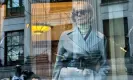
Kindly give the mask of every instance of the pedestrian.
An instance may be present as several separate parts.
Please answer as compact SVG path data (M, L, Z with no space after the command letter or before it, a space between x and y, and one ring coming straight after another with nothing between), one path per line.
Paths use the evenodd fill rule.
M15 70L15 74L12 78L12 80L24 80L24 78L22 74L22 69L20 65L16 65Z
M28 70L24 70L22 73L22 74L24 78L24 80L40 80L39 76L38 76L33 72Z
M127 71L125 72L127 72L128 80L131 80L133 77L132 78L133 74L133 66L132 68L133 64L133 57L129 55L131 54L130 53L129 44L126 44L124 50L125 48L125 52L126 51L124 56L125 60L125 66Z

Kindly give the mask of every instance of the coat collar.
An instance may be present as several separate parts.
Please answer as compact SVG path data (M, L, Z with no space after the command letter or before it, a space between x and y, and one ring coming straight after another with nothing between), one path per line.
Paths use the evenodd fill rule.
M71 40L81 48L89 53L91 48L98 44L98 42L100 41L100 37L99 39L98 35L96 31L95 30L94 32L92 28L88 35L85 41L85 39L84 39L79 30L77 27L74 27L71 33L69 34L68 35Z
M74 28L71 34L68 35L71 40L81 48L86 51L89 52L89 50L85 40L84 39L79 30L77 27L74 27ZM91 32L90 31L90 33L91 33ZM88 37L89 37L89 36L88 35ZM88 38L87 37L87 39L88 39Z

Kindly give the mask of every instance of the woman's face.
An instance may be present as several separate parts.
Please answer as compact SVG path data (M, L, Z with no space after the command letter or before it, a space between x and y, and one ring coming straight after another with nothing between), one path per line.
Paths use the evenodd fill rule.
M76 2L74 2L73 5L72 15L74 16L74 20L76 21L73 21L77 24L84 24L89 23L92 17L92 8L89 3L80 1Z

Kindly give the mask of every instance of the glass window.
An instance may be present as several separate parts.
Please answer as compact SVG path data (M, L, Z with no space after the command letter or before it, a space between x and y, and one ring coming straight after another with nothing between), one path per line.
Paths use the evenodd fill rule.
M88 79L91 80L92 78L95 79L100 78L97 80L132 80L131 75L133 75L133 59L132 54L133 44L133 22L132 24L133 18L133 5L133 1L129 0L101 0L100 1L102 1L103 5L97 0L73 0L73 2L61 2L64 1L69 1L67 0L50 0L50 5L42 7L35 7L39 5L33 5L34 7L33 12L31 13L36 14L34 18L36 19L31 22L35 24L40 22L40 23L45 21L48 24L52 25L50 31L37 35L32 32L32 54L46 57L45 56L40 54L46 54L50 57L48 59L51 65L51 61L52 63L51 75L53 76L52 79L62 79L60 80L67 79L73 80L79 79L84 80ZM46 72L42 70L45 68L40 65L44 64L39 63L39 60L43 62L44 60L39 57L35 58L37 59L38 58L35 63L36 67L35 71L41 76ZM43 42L46 41L50 41L51 39L51 50L50 52L49 47L45 48L44 44L48 44ZM49 8L50 6L50 11L47 12L48 15L43 14L39 14L43 11L40 11L47 8L48 7ZM90 72L84 72L85 70L86 69ZM47 16L47 20L43 19ZM91 69L92 73L89 71ZM42 4L44 3L40 3L38 4ZM68 73L72 73L71 75ZM49 64L48 62L46 65ZM38 1L40 0L35 0ZM79 1L81 2L76 2ZM83 2L86 1L88 2ZM70 26L71 28L68 27ZM83 75L86 74L85 76ZM94 76L89 76L92 75Z
M8 0L7 3L7 17L14 16L20 16L24 14L24 11L23 0Z
M6 60L6 65L10 65L23 64L24 60L24 35L21 35L25 33L22 31L15 31L13 32L7 32L6 35L7 36L6 39L6 54L4 55L8 58L4 58L6 59L5 62Z
M12 0L12 6L15 7L20 7L19 0Z
M7 8L19 7L23 6L23 0L8 0L7 3L8 3L8 7Z

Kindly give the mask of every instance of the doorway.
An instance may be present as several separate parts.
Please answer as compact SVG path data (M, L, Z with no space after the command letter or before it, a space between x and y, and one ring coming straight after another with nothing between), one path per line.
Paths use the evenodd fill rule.
M111 67L112 71L111 69L112 76L126 75L127 74L126 72L124 57L126 50L125 51L126 44L128 44L127 36L128 34L128 26L127 22L128 22L126 17L121 17L123 18L119 18L111 19L103 20L103 23L104 33L107 39L107 45L108 43L107 50L107 54L108 52L107 56L110 62L111 66ZM127 80L125 78L127 77L121 77L118 79L118 78L117 76L117 80ZM114 80L113 78L112 80Z

